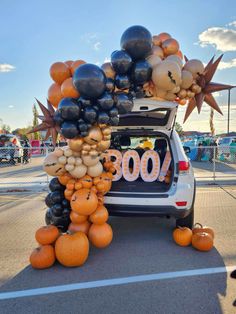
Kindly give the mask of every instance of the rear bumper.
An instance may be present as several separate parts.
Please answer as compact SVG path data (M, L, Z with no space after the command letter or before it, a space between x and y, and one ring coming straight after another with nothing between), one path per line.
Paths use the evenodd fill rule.
M191 211L191 209L183 208L177 208L173 206L147 206L129 205L107 204L106 205L106 206L111 216L158 216L162 217L165 216L169 216L177 218L183 218L189 215Z

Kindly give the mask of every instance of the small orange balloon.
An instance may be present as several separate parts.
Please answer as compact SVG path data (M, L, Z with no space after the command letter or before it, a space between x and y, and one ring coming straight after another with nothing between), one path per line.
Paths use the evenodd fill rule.
M81 65L87 63L85 61L81 60L77 60L73 62L70 68L72 75L73 75L76 69Z
M183 59L183 55L181 51L179 50L180 51L176 51L178 52L174 54L178 56L182 59L181 60Z
M65 63L61 62L57 62L53 64L52 65L50 68L50 75L51 77L56 83L61 84L62 84L64 80L65 80L71 76L71 73L69 68Z
M69 68L72 66L73 62L72 60L69 60L64 62Z
M184 99L182 99L178 101L179 104L183 106L186 105L187 101Z
M164 33L161 33L158 35L153 36L153 44L158 46L166 40L171 38L171 35L167 33L163 32Z
M175 39L171 38L166 40L162 43L162 48L164 52L165 55L167 56L172 55L178 52L179 48L179 44Z
M53 83L50 87L48 91L48 99L51 104L56 108L57 108L59 103L63 97L61 93L61 86L59 84L55 83Z
M61 93L63 97L67 97L76 98L80 97L80 95L79 93L75 88L73 84L73 81L71 77L67 79L62 83L61 88Z

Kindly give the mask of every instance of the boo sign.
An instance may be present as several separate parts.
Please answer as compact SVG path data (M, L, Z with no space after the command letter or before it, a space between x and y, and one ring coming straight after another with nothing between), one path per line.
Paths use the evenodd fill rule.
M170 165L171 161L171 155L169 151L167 151L162 166L160 163L160 157L158 153L153 150L149 150L144 153L140 159L140 157L136 150L130 150L126 151L123 155L120 151L112 149L107 151L107 157L106 155L107 160L116 159L112 162L116 170L116 174L113 177L113 181L118 181L123 177L125 180L130 182L135 181L141 176L142 180L146 182L163 181L166 175ZM152 167L150 172L148 168L149 162L151 160ZM130 165L131 160L133 161L133 165L130 169Z

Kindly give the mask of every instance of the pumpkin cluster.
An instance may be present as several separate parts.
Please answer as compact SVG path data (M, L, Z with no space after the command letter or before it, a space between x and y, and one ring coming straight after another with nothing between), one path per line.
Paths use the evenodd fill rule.
M192 230L186 227L177 227L173 232L173 238L176 244L177 244L184 247L188 246L191 244L196 249L200 251L209 251L213 248L214 244L214 236L215 238L214 230L211 228L206 226L202 226L200 223L196 223L193 228Z

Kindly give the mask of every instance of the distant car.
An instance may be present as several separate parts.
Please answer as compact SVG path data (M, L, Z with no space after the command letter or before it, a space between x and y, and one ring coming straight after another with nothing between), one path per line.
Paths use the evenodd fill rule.
M229 137L224 137L219 139L218 144L218 154L219 156L223 155L225 157L229 157L230 153L230 144L234 141L236 141L236 137L235 136L231 136Z
M20 141L17 136L16 136L12 134L0 134L0 144L1 142L0 151L0 162L3 160L10 161L11 157L10 151L14 148L14 159L18 162L20 163L22 161L23 155L23 149Z

